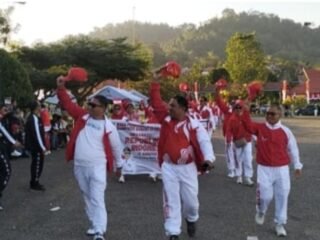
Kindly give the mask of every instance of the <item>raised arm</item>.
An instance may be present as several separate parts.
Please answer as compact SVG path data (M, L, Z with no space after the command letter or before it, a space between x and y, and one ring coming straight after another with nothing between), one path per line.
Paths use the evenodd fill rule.
M150 89L149 96L150 94L150 102L153 109L155 115L159 122L162 122L164 118L168 115L168 111L167 104L162 100L160 92L160 85L156 77L155 77L151 84Z
M57 96L62 107L64 109L69 113L69 115L75 119L85 114L87 111L72 101L65 87L65 83L62 77L58 77L57 82Z
M229 108L225 102L223 101L219 92L219 91L218 89L215 95L215 101L217 105L221 111L224 115L229 113Z
M244 110L242 115L241 118L241 122L242 122L245 129L247 131L252 134L257 135L258 135L259 124L252 121L249 111L247 110L248 109Z

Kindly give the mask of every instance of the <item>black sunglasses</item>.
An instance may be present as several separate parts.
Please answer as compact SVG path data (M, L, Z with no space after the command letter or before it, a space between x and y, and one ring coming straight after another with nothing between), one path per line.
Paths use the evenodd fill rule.
M242 109L242 107L240 106L236 106L235 109Z
M90 106L92 108L98 107L102 107L102 105L97 104L90 102L89 101L88 106Z
M269 116L274 116L278 114L274 112L273 112L266 112L266 115Z

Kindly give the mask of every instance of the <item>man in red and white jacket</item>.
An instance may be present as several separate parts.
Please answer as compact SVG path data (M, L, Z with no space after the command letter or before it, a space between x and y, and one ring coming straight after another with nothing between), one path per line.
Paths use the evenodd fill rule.
M213 167L213 162L215 158L212 145L209 137L205 129L199 121L188 116L188 102L186 98L182 96L175 96L170 100L168 105L162 101L160 94L160 85L157 81L157 75L155 79L151 85L150 92L151 105L154 109L154 113L161 125L158 147L158 157L162 172L163 187L164 197L165 231L170 240L178 239L181 232L181 208L185 219L187 223L187 230L190 237L194 237L196 230L196 222L199 217L198 182L198 174L197 165L203 172Z
M123 148L117 130L110 120L106 118L105 113L107 107L108 101L104 96L98 95L93 97L88 103L88 110L84 109L72 102L65 88L63 78L59 77L57 80L57 95L61 105L75 120L75 125L71 133L69 141L66 150L66 156L68 161L74 159L74 173L82 193L85 203L85 209L91 225L87 232L87 235L93 235L93 240L104 240L104 235L107 229L107 214L104 195L107 184L106 179L107 172L106 167L109 171L113 171L113 159L116 160L117 169L122 167L122 160L121 156Z
M251 134L244 127L241 120L241 114L243 113L244 101L239 99L235 103L233 107L233 111L231 116L226 127L226 138L227 146L233 147L234 151L234 155L236 166L235 170L235 174L237 178L237 183L242 185L243 181L242 175L244 175L244 184L249 186L253 186L254 184L252 180L253 173L252 162L252 139Z
M280 105L273 105L266 111L266 123L256 123L252 122L248 111L245 111L243 115L243 124L251 133L257 136L257 154L256 158L257 164L257 201L256 210L257 210L255 218L257 224L262 225L264 222L264 217L271 201L274 195L275 201L275 216L274 220L276 224L276 228L275 228L277 236L286 236L287 234L284 226L287 221L287 213L288 197L290 190L290 185L289 164L292 163L295 170L295 176L300 177L303 166L300 161L298 148L296 140L290 129L282 124L280 120L282 111Z

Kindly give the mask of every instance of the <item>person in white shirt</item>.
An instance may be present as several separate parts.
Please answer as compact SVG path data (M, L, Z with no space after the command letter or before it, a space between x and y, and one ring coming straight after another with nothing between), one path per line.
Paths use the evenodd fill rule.
M106 178L107 174L107 169L112 172L113 168L113 160L114 158L119 172L123 164L121 156L123 148L116 128L109 119L105 116L106 109L109 102L104 96L98 95L91 98L87 105L87 109L84 109L72 102L64 86L64 82L60 76L57 80L57 95L62 106L75 120L75 125L70 135L70 139L66 149L67 160L74 160L74 173L77 180L85 202L85 209L91 225L87 231L87 235L92 235L94 240L104 240L104 236L107 230L107 213L105 203L105 191L107 184Z

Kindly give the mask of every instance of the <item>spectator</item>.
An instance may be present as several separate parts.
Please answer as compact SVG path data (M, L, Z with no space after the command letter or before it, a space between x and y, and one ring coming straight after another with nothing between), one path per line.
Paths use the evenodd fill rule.
M43 169L44 163L44 156L46 151L45 144L44 127L40 118L40 103L36 101L32 101L29 106L30 110L30 115L28 116L25 128L26 134L26 148L30 151L32 160L31 163L31 172L30 189L38 191L45 191L45 187L39 182Z

